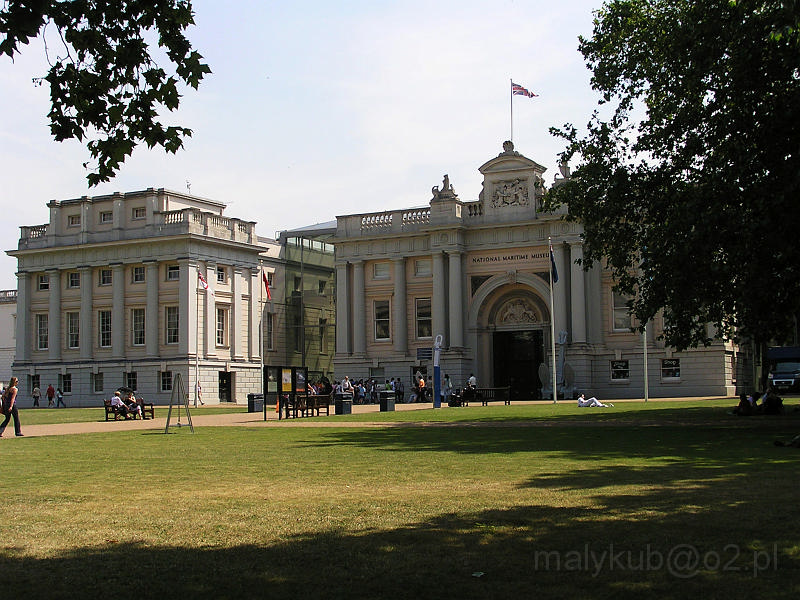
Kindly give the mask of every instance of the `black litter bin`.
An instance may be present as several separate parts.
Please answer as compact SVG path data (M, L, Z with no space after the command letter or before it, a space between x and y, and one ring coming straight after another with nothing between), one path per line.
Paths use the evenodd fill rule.
M388 412L395 411L395 392L390 390L379 390L380 412Z
M352 414L352 407L353 395L350 393L342 393L336 394L334 403L335 409L335 414L337 415Z
M247 395L248 403L248 413L262 412L264 408L264 399L263 394L251 394L253 393Z

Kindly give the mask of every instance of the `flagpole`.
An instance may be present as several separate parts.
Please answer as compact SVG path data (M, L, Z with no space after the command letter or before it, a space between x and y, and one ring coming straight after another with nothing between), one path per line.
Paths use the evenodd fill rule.
M555 322L553 280L553 269L551 264L549 269L550 275L550 294L551 328L551 336L552 366L552 385L553 403L557 404L557 377L556 354L555 327ZM554 261L551 238L548 236L549 249L549 253Z
M259 277L260 299L261 313L259 321L259 343L260 365L260 372L262 399L264 410L264 416L266 421L267 408L266 397L266 391L264 379L264 335L263 330L264 324L263 322L265 310L265 304L263 299L264 289L263 280L264 274L262 261L259 261Z
M195 384L194 407L197 408L198 402L199 372L199 354L200 350L199 343L199 319L200 297L199 291L200 285L200 267L198 264L197 268L198 276L196 279L196 336L195 343L196 341L195 364Z

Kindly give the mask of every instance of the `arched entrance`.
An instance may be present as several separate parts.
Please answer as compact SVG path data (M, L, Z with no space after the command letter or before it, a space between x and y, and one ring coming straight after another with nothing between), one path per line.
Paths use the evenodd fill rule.
M547 361L546 347L549 341L549 311L543 295L548 285L537 276L512 272L496 276L484 283L475 295L469 318L474 318L474 339L480 384L492 387L511 386L513 399L527 400L540 398L542 383L539 378L539 365Z

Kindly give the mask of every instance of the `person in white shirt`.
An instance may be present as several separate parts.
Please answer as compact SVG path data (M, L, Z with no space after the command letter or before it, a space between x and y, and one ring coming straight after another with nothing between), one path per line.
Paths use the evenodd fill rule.
M345 378L343 379L340 387L342 392L352 393L353 391L353 386L350 380L349 381L349 376L345 376Z
M477 380L475 376L471 373L469 378L468 381L468 386L473 388L477 387Z
M591 397L589 400L585 399L585 394L581 393L578 398L578 407L613 407L613 404L609 403L608 404L604 404L595 397Z

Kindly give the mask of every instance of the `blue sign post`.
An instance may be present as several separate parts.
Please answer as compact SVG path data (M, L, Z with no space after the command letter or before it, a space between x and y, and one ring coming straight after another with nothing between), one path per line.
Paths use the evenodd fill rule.
M433 408L441 408L441 388L440 367L439 363L441 347L443 339L441 335L437 335L435 341L433 349L433 369L434 371Z

